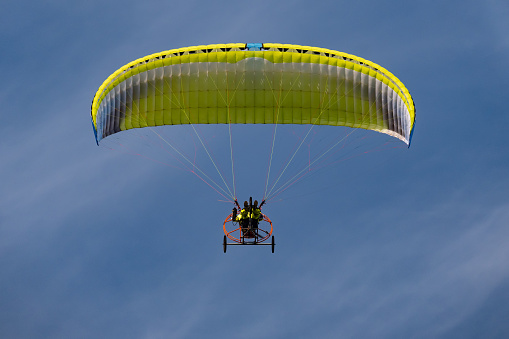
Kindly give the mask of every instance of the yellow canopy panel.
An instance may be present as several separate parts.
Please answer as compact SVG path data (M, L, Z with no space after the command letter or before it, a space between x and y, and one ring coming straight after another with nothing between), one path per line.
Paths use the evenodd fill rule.
M415 106L407 89L394 75L376 64L350 54L319 48L295 45L265 43L261 44L223 44L189 47L157 53L134 61L124 66L111 75L100 87L93 100L91 114L97 143L105 137L124 130L153 126L185 124L307 124L341 126L373 130L399 138L409 146L415 119Z

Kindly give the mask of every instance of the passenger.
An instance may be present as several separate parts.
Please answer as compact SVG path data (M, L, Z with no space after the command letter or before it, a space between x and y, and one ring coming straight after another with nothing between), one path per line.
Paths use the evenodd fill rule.
M258 202L256 199L253 204L253 208L250 214L250 219L251 225L253 229L257 229L259 221L263 220L263 213L262 215L261 210L258 206Z

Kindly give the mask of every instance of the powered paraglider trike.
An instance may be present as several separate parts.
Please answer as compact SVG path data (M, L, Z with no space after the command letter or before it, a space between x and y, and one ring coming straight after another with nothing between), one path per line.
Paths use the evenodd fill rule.
M255 228L250 226L242 228L238 221L232 220L233 212L225 220L223 224L224 235L223 244L223 250L225 254L228 245L268 245L272 246L272 253L274 253L275 245L274 236L272 236L273 228L272 222L265 214L261 223ZM271 238L271 242L265 242L270 238ZM228 240L234 241L229 243Z
M272 248L272 253L274 253L275 245L274 235L272 235L273 229L272 221L268 217L267 215L261 213L261 208L265 201L258 208L256 200L253 205L252 198L249 198L249 204L245 201L244 209L240 209L237 201L235 201L236 206L233 210L232 213L227 216L223 224L224 235L223 242L223 250L225 254L228 245L270 245ZM241 214L237 214L237 207L241 210ZM271 242L265 242L270 238L271 238ZM229 243L228 240L234 241Z

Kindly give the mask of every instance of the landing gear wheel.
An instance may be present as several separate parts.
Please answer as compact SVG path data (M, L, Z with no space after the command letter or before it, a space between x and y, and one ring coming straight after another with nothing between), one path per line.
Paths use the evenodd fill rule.
M227 237L225 234L223 241L223 250L225 254L227 250Z
M272 253L274 253L275 247L275 243L274 236L272 236L271 249L272 247Z

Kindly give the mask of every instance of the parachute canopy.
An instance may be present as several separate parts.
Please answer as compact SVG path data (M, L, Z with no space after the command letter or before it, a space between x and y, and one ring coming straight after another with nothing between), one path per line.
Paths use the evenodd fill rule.
M152 126L190 124L305 124L343 126L373 130L396 137L409 145L415 119L415 107L409 92L397 78L379 65L356 56L328 49L295 45L267 43L263 44L236 43L199 46L176 49L153 54L134 61L122 67L110 76L100 87L94 97L91 110L92 120L97 143L105 137L124 130Z

